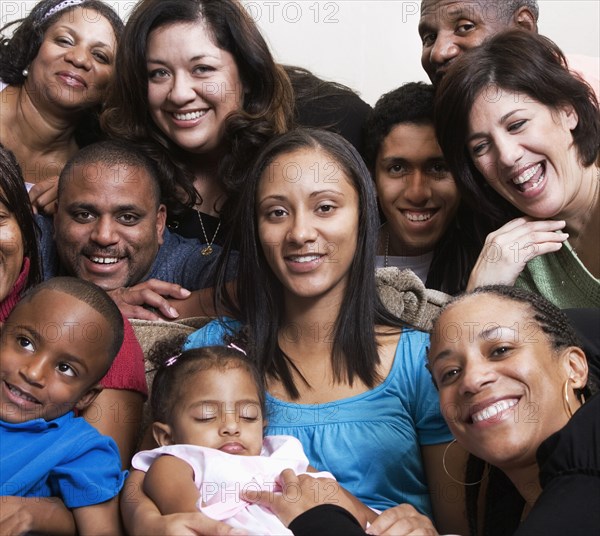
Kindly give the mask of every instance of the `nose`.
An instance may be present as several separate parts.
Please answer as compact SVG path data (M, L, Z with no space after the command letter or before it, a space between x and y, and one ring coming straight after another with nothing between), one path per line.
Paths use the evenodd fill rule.
M174 104L178 106L182 106L192 101L196 98L196 93L190 80L186 76L179 74L173 74L172 85L168 95L169 100Z
M100 216L95 223L90 236L91 240L92 240L99 245L104 246L108 246L118 242L118 235L116 229L117 224L113 221L111 216L107 215L105 216Z
M484 388L495 381L497 376L492 365L481 356L475 359L471 359L464 365L460 380L459 391L461 395L470 395L478 393Z
M304 212L297 212L290 220L290 227L287 234L288 241L298 245L303 245L307 243L316 241L318 234L313 224L312 217L308 214Z
M523 150L516 137L507 134L497 137L495 144L497 152L497 156L498 164L503 167L510 168L515 166L523 156Z
M67 61L77 68L83 69L87 71L91 70L92 66L92 60L90 55L85 47L81 46L72 46L69 50L65 55L65 60Z
M460 54L460 48L456 43L454 39L455 35L451 32L439 32L429 52L429 59L431 63L437 66L443 65L456 57Z
M230 411L232 412L227 412L222 416L220 425L219 430L220 435L225 436L240 436L239 417L236 411Z
M424 206L431 197L431 189L428 177L420 171L416 171L414 174L410 175L407 179L406 187L404 191L404 196L408 202L417 207Z
M28 384L40 387L44 386L45 382L46 368L46 361L42 358L34 357L24 363L20 370L20 374Z

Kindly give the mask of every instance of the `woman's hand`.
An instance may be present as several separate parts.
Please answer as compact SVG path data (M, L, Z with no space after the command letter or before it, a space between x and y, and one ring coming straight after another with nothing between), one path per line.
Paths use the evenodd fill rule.
M513 285L528 261L538 256L557 251L562 247L563 242L567 240L569 235L561 231L566 225L565 221L543 220L533 220L527 217L522 217L512 220L487 236L482 250L471 273L467 287L468 291L480 286L498 284Z
M52 215L56 213L57 205L58 177L52 177L54 178L45 179L35 184L29 191L29 195L32 206L35 213L43 213L48 215Z
M316 506L323 504L334 504L347 510L357 518L363 527L366 525L367 517L375 518L376 514L345 491L336 480L328 478L315 478L306 474L296 475L292 469L285 469L280 476L281 492L263 491L245 491L241 492L241 498L247 501L259 504L273 511L286 527L298 516Z
M438 536L438 533L429 518L421 514L412 506L408 504L402 504L385 511L373 522L366 532L373 535L432 536Z

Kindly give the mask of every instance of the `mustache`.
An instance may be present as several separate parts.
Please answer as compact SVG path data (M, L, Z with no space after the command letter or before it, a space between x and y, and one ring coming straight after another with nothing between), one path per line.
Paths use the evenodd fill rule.
M89 247L85 247L81 250L81 254L87 257L113 257L122 258L127 256L126 253L121 251L117 248L103 248L91 247L87 246Z

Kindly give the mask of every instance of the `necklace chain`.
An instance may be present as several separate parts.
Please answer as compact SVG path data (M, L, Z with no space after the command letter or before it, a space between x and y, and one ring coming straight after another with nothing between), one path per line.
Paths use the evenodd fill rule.
M389 242L389 231L386 231L385 253L384 256L384 267L388 267L388 262Z
M210 242L206 233L201 214L200 210L197 210L198 217L203 235L206 245L201 251L202 256L208 256L212 254L213 250L213 244L219 231L221 224L220 218L215 232Z

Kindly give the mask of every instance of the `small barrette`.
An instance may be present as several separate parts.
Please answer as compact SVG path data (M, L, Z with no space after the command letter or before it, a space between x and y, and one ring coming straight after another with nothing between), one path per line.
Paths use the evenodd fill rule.
M177 361L178 359L181 355L181 353L177 353L179 354L174 355L169 358L164 362L164 366L167 367L174 365Z
M245 355L247 355L246 351L241 348L235 344L233 343L231 343L227 345L227 349L228 348L234 349L244 354Z

